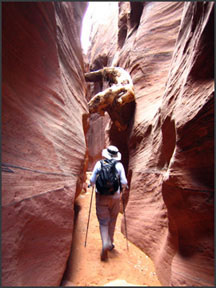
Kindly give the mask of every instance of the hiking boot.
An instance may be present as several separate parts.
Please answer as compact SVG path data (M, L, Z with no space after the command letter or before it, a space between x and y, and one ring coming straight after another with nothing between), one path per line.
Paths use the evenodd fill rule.
M115 247L115 245L113 244L109 247L109 251L112 251Z
M110 248L103 248L101 254L101 261L106 261L108 258L108 249Z

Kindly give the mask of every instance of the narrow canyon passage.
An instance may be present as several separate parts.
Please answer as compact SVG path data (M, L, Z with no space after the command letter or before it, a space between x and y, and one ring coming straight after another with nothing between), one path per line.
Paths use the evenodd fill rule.
M214 1L183 1L99 2L47 1L17 2L3 1L2 6L2 213L2 286L6 287L125 286L215 287L215 272L214 164L214 97L215 93L214 70L214 31L215 8ZM91 188L86 190L86 178L102 155L103 149L111 145L116 146L121 154L128 184L125 195L129 252L126 244L123 214L119 214L114 238L115 249L109 253L108 262L101 262L100 255L102 246L95 208L95 193L93 200L86 248L84 247L89 211ZM122 70L128 74L120 84L134 92L134 100L123 104L108 93L122 73L108 77L107 71ZM101 100L97 106L98 112L90 113L89 104L92 98ZM81 42L82 35L88 36L86 49ZM88 33L81 29L86 18ZM95 78L88 78L93 71ZM104 97L94 98L98 93Z
M114 286L162 286L156 276L154 265L150 258L134 245L128 241L129 250L127 251L126 239L121 232L121 221L123 216L120 212L119 214L116 226L114 242L115 242L115 249L110 253L109 251L108 262L100 262L101 243L98 220L97 220L95 206L95 195L93 195L92 205L86 247L84 247L86 232L92 188L89 188L86 193L80 195L76 202L76 206L79 211L76 218L71 255L68 264L67 270L64 276L62 283L63 286L101 286L105 285Z

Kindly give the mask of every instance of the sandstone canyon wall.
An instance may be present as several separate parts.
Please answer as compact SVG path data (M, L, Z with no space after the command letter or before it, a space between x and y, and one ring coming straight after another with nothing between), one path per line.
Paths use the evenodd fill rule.
M112 17L108 25L110 30L104 30L98 26L94 35L97 40L93 41L91 51L97 51L94 55L90 52L90 69L95 69L95 63L99 63L101 68L114 60L115 64L126 69L131 75L134 84L136 100L135 107L126 106L123 110L121 115L128 124L128 129L124 132L119 132L113 124L107 119L107 132L101 131L98 126L95 130L99 135L104 135L104 144L111 143L118 146L123 156L123 162L126 168L130 186L126 211L128 225L127 230L129 239L151 257L155 264L158 277L162 285L179 286L214 286L214 180L213 176L214 166L214 139L213 135L214 103L213 97L214 89L214 2L119 2L118 25L114 26ZM113 32L116 36L116 49L112 42ZM101 38L106 39L106 47L100 44ZM106 52L115 49L112 58ZM92 149L89 145L89 155ZM124 224L121 229L124 233ZM90 126L95 124L90 121ZM88 166L92 167L93 161ZM106 59L105 63L100 59Z
M2 64L2 162L2 286L56 286L60 285L70 251L72 238L74 207L74 198L80 191L85 176L87 152L85 134L87 127L87 102L85 97L86 91L84 76L84 67L80 42L80 31L82 19L87 3L77 2L20 2L8 3L4 2L2 6Z
M97 18L92 20L91 33L90 35L91 45L88 52L86 61L87 61L90 71L94 71L100 69L105 66L110 66L116 50L117 48L117 35L118 31L115 29L110 29L111 25L115 28L118 24L118 3L115 5L110 5L107 3L106 17L104 17L102 22L98 28ZM90 114L90 120L91 124L87 133L88 145L88 154L89 164L88 169L91 169L95 162L101 158L101 151L105 145L106 132L109 128L109 116L100 117L98 114ZM92 96L99 92L106 87L102 82L89 83L88 81L87 88L87 99L89 100Z

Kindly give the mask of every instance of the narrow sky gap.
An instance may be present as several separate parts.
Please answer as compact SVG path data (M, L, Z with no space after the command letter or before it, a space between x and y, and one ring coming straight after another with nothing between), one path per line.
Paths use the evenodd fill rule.
M112 9L116 9L117 5L118 7L118 2L108 2L104 1L102 2L88 2L88 6L85 14L83 18L81 34L81 43L84 54L87 54L88 49L90 45L90 35L91 27L93 23L93 21L102 24L106 22L107 16L111 13Z

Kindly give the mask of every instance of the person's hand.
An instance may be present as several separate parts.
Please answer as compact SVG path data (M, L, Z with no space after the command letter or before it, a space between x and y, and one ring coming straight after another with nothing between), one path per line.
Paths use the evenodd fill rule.
M126 184L127 185L123 185L121 192L124 192L125 190L129 190L129 186Z

